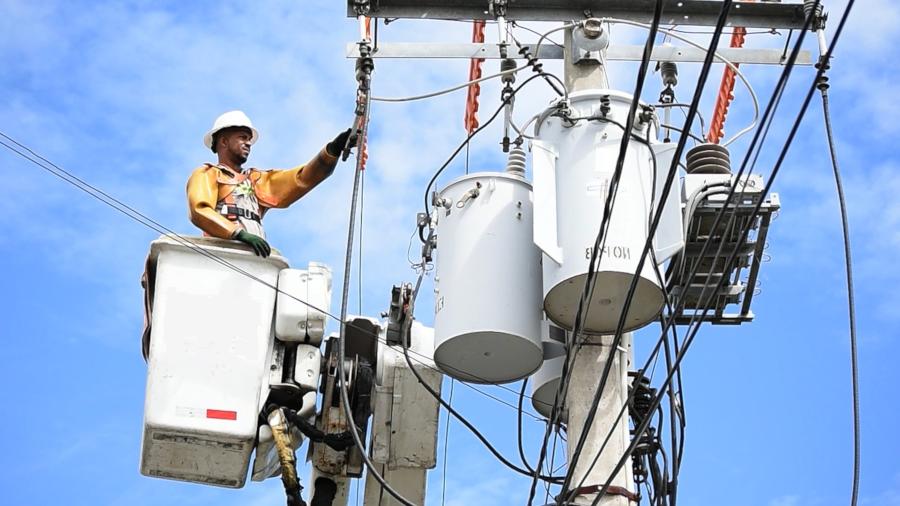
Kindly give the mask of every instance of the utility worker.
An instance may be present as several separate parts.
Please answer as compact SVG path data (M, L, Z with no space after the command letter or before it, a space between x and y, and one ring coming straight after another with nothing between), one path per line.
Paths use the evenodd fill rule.
M342 152L350 137L350 129L341 133L329 143L308 163L288 170L261 170L243 167L249 156L251 148L258 138L258 133L245 113L235 110L220 115L204 138L204 145L218 156L218 164L206 163L194 170L187 183L187 195L191 222L203 231L205 235L227 239L235 239L250 245L258 256L267 257L271 252L261 221L266 212L272 208L286 208L306 194L332 173Z

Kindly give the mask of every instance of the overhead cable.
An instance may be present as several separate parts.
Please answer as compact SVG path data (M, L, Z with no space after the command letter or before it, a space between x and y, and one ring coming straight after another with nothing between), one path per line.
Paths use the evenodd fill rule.
M423 94L406 97L372 97L371 100L378 102L392 102L396 103L422 100L432 98L446 94L489 80L498 78L507 75L517 73L530 67L527 63L525 65L508 70L489 75L484 77L466 82L452 87Z
M767 195L793 141L807 110L813 94L825 69L820 68L806 96L777 160L770 177L762 192L763 196ZM633 441L615 467L609 478L591 505L595 506L598 504L614 478L626 460L632 453L637 441ZM695 326L691 328L686 336L682 349L677 355L674 362L676 366L680 365L683 358L694 338L706 314L711 309L707 307ZM826 61L830 57L844 27L854 4L856 0L850 0L843 14L834 38L826 54ZM730 255L735 255L747 238L741 237ZM760 199L754 208L753 215L757 215L764 199ZM645 423L635 430L635 434L642 434L648 424ZM661 390L671 381L673 375L667 375ZM661 400L661 395L657 395L654 399L654 410ZM725 281L725 277L717 283L717 290ZM808 18L807 25L801 33L801 38L809 24Z
M717 60L722 62L739 77L749 93L754 109L754 114L751 123L726 141L721 144L724 146L728 146L746 133L752 131L758 121L759 113L759 103L755 92L749 82L736 64L721 55L718 51L714 51L713 54ZM659 28L658 31L681 41L701 50L707 50L703 46L695 42L668 29ZM647 28L651 26L644 23L618 18L605 18L606 21L619 24L625 24Z
M339 323L340 317L281 289L219 256L196 245L188 238L177 233L150 217L61 167L3 132L0 132L0 136L6 140L0 140L0 145L29 162L70 184L136 222L154 231L175 241L193 251L233 271L265 286L280 294L323 314ZM498 387L513 394L518 393L504 385L493 383L489 380L479 378L475 373L445 365L446 368L474 377L483 383ZM507 406L514 410L516 409L513 404L467 383L462 384L481 395ZM410 349L413 360L423 366L441 372L436 367L428 363L432 358ZM524 413L534 420L543 422L543 419L530 413ZM377 340L383 344L388 344L386 340L376 336ZM346 324L352 328L357 328L351 323Z
M625 123L614 174L611 179L609 191L604 203L601 225L591 251L588 271L577 310L572 334L573 339L567 348L566 364L574 363L579 346L580 334L587 316L595 287L594 276L601 262L618 190L618 183L623 171L627 148L631 140L631 134L644 83L648 72L657 33L662 15L664 1L656 0L653 19L645 45L627 118ZM587 413L586 425L581 432L570 462L560 496L566 495L575 470L580 450L585 443L597 407ZM617 333L610 348L610 354L604 365L604 376L610 373L614 360L614 353L621 340L621 333ZM567 390L572 370L568 369L565 380L560 382L561 389L564 383ZM665 201L665 195L659 201ZM601 384L601 391L605 387Z
M531 473L515 465L500 453L482 433L467 419L460 414L431 387L421 376L410 360L409 355L409 344L406 339L401 339L401 343L404 356L411 371L423 388L433 397L451 414L465 426L500 462L510 469L520 474L531 476ZM423 271L419 276L410 303L409 313L414 315L415 304L416 300L424 273ZM541 476L540 479L552 481L559 481L561 478L549 476Z
M712 64L717 46L733 0L724 0L717 22L715 32L711 39L698 79L694 94L684 127L684 131L690 131ZM577 460L585 444L596 414L601 397L611 373L613 361L610 357L606 362L589 409L580 437L573 453L572 463L567 474L567 482L571 480ZM616 328L612 349L620 344L626 317L630 308L639 278L637 273L631 281ZM670 169L663 189L658 201L662 203L666 201L677 171L677 165L689 137L681 135L677 144ZM652 247L653 239L665 206L659 206L656 210L652 225L648 231L648 236L638 262L635 272L640 274L648 257L648 252ZM635 440L639 440L643 432L635 432ZM562 496L570 491L564 485ZM598 496L604 494L609 487L605 487Z
M829 106L828 86L823 73L818 86L821 93L826 133L836 186L842 225L847 291L851 366L853 425L853 449L854 455L851 500L851 505L855 506L858 500L861 456L861 441L858 364L855 302L850 237L848 213L838 162ZM822 62L823 68L827 68L827 63Z

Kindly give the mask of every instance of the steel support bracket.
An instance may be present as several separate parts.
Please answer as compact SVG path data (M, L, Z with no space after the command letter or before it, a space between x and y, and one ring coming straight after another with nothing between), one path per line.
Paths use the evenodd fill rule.
M380 43L369 57L376 58L459 59L481 58L486 59L503 59L499 44L483 43ZM736 64L750 64L781 65L786 64L787 58L782 50L770 49L727 48L723 47L716 50L721 56ZM651 60L690 63L703 63L707 51L688 46L659 45L654 47L651 56ZM644 49L642 45L615 45L607 47L605 57L607 61L641 61ZM561 47L545 43L539 49L538 58L546 60L563 59L564 53ZM360 48L358 43L348 43L345 54L347 58L360 58ZM811 53L804 50L799 52L795 65L812 65ZM520 54L516 55L509 53L509 58L526 59ZM525 44L532 49L537 44Z

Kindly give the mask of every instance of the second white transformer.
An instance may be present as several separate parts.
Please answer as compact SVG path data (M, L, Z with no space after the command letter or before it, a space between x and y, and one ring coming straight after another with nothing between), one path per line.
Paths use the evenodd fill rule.
M603 221L604 208L616 168L624 128L632 98L629 94L611 90L593 90L571 94L567 115L554 104L538 120L535 139L532 144L535 202L535 242L543 251L543 305L548 317L563 328L572 330L597 235ZM654 198L654 179L658 169L653 162L655 151L649 145L656 135L653 113L632 130L605 241L601 248L602 257L594 279L594 293L587 308L583 331L596 334L614 333L649 232L649 220ZM629 331L650 323L658 314L664 301L655 264L648 258L639 274L635 294L624 323L624 330Z
M503 383L517 380L532 374L543 362L540 335L541 307L541 286L540 253L533 241L532 232L533 219L531 185L518 175L498 172L482 172L458 178L440 192L439 204L435 209L437 225L437 254L435 284L435 363L447 374L461 380L478 383Z

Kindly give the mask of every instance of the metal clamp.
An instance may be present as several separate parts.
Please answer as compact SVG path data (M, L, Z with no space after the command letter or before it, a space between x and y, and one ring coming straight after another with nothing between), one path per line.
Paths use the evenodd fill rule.
M369 14L371 10L371 5L370 0L352 0L353 4L353 8L358 16L364 16Z
M481 182L476 182L476 186L465 193L456 204L456 208L463 208L468 202L468 201L476 198L480 195L482 186Z
M507 13L508 0L490 0L488 6L488 13L495 18L500 17L505 17Z

